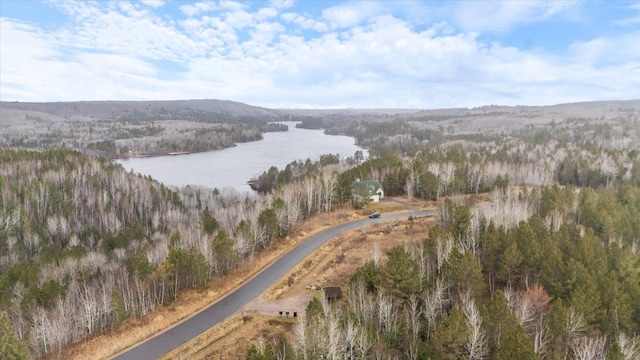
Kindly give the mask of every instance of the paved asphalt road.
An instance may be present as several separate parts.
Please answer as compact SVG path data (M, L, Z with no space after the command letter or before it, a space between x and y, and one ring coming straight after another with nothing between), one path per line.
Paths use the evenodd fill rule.
M114 359L118 360L133 359L131 360L155 359L175 349L233 314L250 301L262 293L318 247L330 239L344 232L358 228L374 222L382 222L411 216L418 217L436 214L434 211L413 211L393 214L385 214L379 219L362 219L334 227L321 232L311 237L293 249L242 286L219 301L207 307L207 308L166 331L119 354Z

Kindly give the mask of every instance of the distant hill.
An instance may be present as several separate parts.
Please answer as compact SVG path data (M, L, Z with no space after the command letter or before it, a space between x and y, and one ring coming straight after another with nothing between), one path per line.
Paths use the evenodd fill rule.
M40 103L34 102L0 102L0 148L43 149L66 148L111 157L160 155L175 152L196 152L222 149L240 142L260 140L263 132L282 129L267 126L267 123L290 118L277 111L226 100L177 100L173 101L93 101Z
M243 103L226 100L210 100L184 100L162 101L90 101L68 102L49 102L45 103L33 102L0 102L0 108L39 112L61 117L70 117L74 116L87 118L108 119L133 118L138 117L146 119L154 117L159 119L170 120L198 119L206 115L216 114L228 117L248 117L264 119L279 119L282 115L279 111L248 105Z
M199 100L137 101L88 101L66 102L0 102L0 110L6 109L37 112L60 117L77 117L102 119L141 118L145 120L153 118L161 120L185 120L194 119L199 120L203 117L220 116L228 118L250 117L265 120L287 120L291 117L358 117L365 116L375 118L399 117L404 118L474 116L500 113L505 114L530 113L561 114L565 116L579 116L596 112L623 112L627 109L640 109L640 99L611 101L596 101L540 106L512 106L490 105L473 108L411 109L369 109L361 108L325 109L271 109L228 100L203 99Z
M369 116L374 118L394 116L401 118L440 117L450 118L454 117L477 116L501 113L507 114L528 113L562 114L564 116L589 116L594 113L611 112L623 112L628 110L637 111L640 107L640 99L633 99L629 100L593 101L537 106L518 105L514 106L494 105L488 105L472 108L450 108L428 109L367 109L363 108L321 109L278 109L279 112L287 115L317 117L325 118L340 117Z

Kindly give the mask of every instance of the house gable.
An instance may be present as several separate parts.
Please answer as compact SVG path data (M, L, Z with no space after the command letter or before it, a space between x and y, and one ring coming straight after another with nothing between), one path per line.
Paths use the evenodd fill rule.
M365 196L365 194L368 194L373 202L377 202L384 197L384 191L379 181L375 180L367 180L363 181L354 181L353 186L355 193L360 196Z

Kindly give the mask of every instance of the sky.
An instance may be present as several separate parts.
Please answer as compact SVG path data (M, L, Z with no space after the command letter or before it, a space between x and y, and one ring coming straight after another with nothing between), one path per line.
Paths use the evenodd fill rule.
M598 100L640 99L640 1L306 1L184 1L154 0L72 1L0 0L0 101L37 101L225 99L272 108L421 108L425 109L498 105L541 105Z

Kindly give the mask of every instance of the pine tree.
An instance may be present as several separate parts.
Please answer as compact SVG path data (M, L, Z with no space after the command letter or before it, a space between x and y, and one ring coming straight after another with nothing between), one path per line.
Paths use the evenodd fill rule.
M462 359L465 355L465 348L469 335L469 328L466 322L464 312L457 308L453 308L449 313L445 320L441 323L431 335L429 342L430 347L432 350L434 359Z
M400 245L389 250L387 262L381 269L379 275L380 283L382 288L392 293L397 298L407 301L413 295L417 295L420 290L420 270L418 264L411 258L409 253Z
M502 292L497 292L487 307L487 312L485 317L487 324L491 352L490 359L503 360L513 359L534 360L539 358L534 351L534 345L530 338L525 334L524 330L509 307L506 299Z
M209 210L210 209L206 208L205 209L202 213L200 219L203 232L209 235L212 235L218 228L218 223L216 219L211 215Z
M12 320L7 313L3 311L0 314L0 357L7 360L11 360L26 359L28 352L26 343L17 337Z

